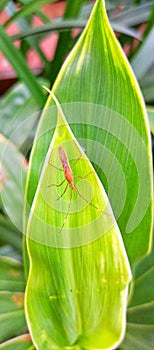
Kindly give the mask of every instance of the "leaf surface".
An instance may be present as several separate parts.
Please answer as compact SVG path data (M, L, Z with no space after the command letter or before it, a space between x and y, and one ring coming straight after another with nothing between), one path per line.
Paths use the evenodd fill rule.
M21 293L0 292L0 311L1 309L0 318L0 326L1 330L0 337L0 341L3 342L7 340L7 339L26 331L27 329L24 310L24 295L25 294Z
M20 336L19 336L8 341L3 343L1 346L1 349L6 350L33 350L35 349L33 345L32 344L31 339L29 334L24 334Z
M53 86L53 90L61 103L75 137L85 150L106 190L123 238L128 256L132 264L136 259L146 254L149 249L152 221L152 175L150 149L150 140L149 129L145 107L138 85L126 59L110 27L102 0L97 0L88 23L78 42L66 60ZM27 196L27 201L31 207L38 183L39 174L51 141L51 135L47 130L50 124L50 118L44 112L39 128L38 135L46 131L46 137L35 146L33 152L33 168L30 173ZM50 96L48 102L48 108L53 105Z
M42 107L44 102L45 102L44 96L38 83L36 78L28 67L24 57L22 53L14 46L11 40L4 30L3 26L0 26L0 35L1 39L0 44L0 48L3 54L8 60L9 61L16 72L19 78L24 80L25 83L29 89L32 93L34 98L39 107Z
M13 259L5 257L0 257L0 291L10 291L8 292L14 291L19 292L23 292L25 287L25 280L24 276L23 265L19 262Z
M127 314L127 323L126 334L123 342L118 349L123 350L134 350L138 349L151 350L153 349L153 345L154 337L153 338L154 330L154 267L154 244L153 248L150 254L146 256L143 260L136 265L134 273L134 278L132 287L130 297Z
M42 171L41 176L29 217L27 232L27 244L30 261L30 271L26 289L26 313L28 324L36 348L49 350L53 347L61 347L77 345L86 348L111 349L122 339L125 328L125 321L127 290L131 275L129 265L119 230L114 218L103 187L92 166L82 149L74 137L68 125L61 109L57 101L58 111L58 119L57 124ZM74 183L67 182L61 167L60 161L67 165L67 171L72 171L74 176Z
M14 225L16 225L17 229L22 232L23 226L22 228L23 222L23 216L24 194L25 186L27 171L27 167L26 169L27 162L23 155L19 152L15 145L8 140L0 133L0 164L1 168L0 169L2 182L1 187L1 198L3 210L5 211Z

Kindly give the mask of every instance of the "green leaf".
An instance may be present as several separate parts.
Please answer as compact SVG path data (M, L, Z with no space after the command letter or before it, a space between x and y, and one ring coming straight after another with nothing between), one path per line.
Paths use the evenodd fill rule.
M69 124L75 136L85 150L106 190L123 238L129 259L132 264L138 258L146 254L149 249L152 223L152 186L151 149L149 130L144 103L138 85L126 59L110 27L102 0L97 0L88 23L78 42L65 62L52 88L62 105ZM28 185L27 200L31 207L37 187L42 165L51 141L51 134L47 132L51 122L49 117L43 114L39 128L39 134L46 132L46 138L38 142L33 151L33 168L30 173ZM49 96L48 107L53 104Z
M130 302L130 307L141 306L148 303L154 302L154 292L153 294L154 288L154 247L151 253L151 254L144 258L137 266L135 270L134 287L132 298Z
M53 31L68 31L71 29L75 28L79 28L83 29L88 21L82 20L78 20L73 19L75 20L61 20L60 22L56 22L36 27L28 29L24 31L20 31L20 32L12 36L11 37L13 41L18 40L16 39L21 39L37 35L37 36L43 34ZM135 38L139 40L141 40L141 36L138 34L136 30L132 29L129 28L123 25L118 24L111 21L111 23L113 30L123 34L128 35Z
M134 350L138 349L151 350L153 349L153 345L154 323L154 244L153 248L150 254L143 259L135 268L133 284L128 307L127 318L127 322L126 335L124 340L120 347L120 350Z
M25 282L23 266L21 263L13 259L4 257L0 257L0 291L10 291L8 292L14 291L19 292L23 292L25 287Z
M16 83L3 97L1 101L0 108L1 119L0 120L0 130L8 139L12 141L16 144L18 148L21 148L31 133L35 125L39 115L40 111L38 105L33 97L24 83ZM49 83L45 80L41 79L40 82L42 86L42 83Z
M1 25L0 28L0 35L1 39L0 44L0 48L2 52L11 64L18 75L19 78L23 79L25 83L31 92L35 100L39 107L42 107L45 101L45 97L37 81L37 80L27 65L24 57L20 51L14 46L11 40L7 34L6 34L4 29Z
M0 155L1 171L3 178L1 192L1 197L3 209L7 214L14 225L16 225L17 229L22 232L23 228L23 216L24 194L25 186L27 171L26 167L27 163L23 155L17 150L16 146L1 135L0 136Z
M1 214L0 215L0 243L3 244L8 244L12 245L15 249L21 252L22 243L22 239L21 234L16 228L10 221L7 217Z
M123 337L125 326L126 303L128 286L131 276L129 265L120 233L101 183L88 159L74 137L68 125L57 100L58 118L56 129L43 167L41 176L29 217L27 232L27 245L31 266L26 291L26 313L28 324L36 348L49 350L53 347L73 347L75 344L85 348L112 349ZM67 166L68 176L71 176L70 163L73 171L74 181L67 182L63 171L59 170L62 159ZM52 111L44 109L48 114ZM57 187L55 184L64 184ZM39 259L42 263L37 265ZM69 160L64 160L67 155Z
M26 4L17 12L12 16L11 16L5 24L5 26L7 26L11 23L22 17L27 16L34 13L37 9L44 5L48 3L52 3L57 1L59 0L33 0L31 1L30 1Z
M147 106L147 111L150 125L150 129L153 134L154 134L154 107L152 106Z
M10 340L6 342L1 345L1 349L6 350L33 350L35 349L33 345L32 344L31 339L28 333L23 335L19 336Z
M39 45L39 40L36 38L29 38L26 40L26 44L33 48L40 56L40 57L44 63L45 65L48 62L44 54ZM29 27L30 19L29 20L24 17L19 17L16 24L17 24L18 28L24 30L22 31L26 31ZM16 8L18 7L12 2L9 2L7 6L6 11L10 18L20 10ZM21 43L20 48L21 52L23 50L22 45L24 43ZM7 24L4 24L4 28L5 26ZM25 46L25 43L24 44Z
M142 325L130 325L132 324L128 325L125 341L122 344L119 349L122 350L146 350L153 350L154 338L154 327L152 326L145 326L141 324Z
M131 61L131 64L136 76L137 76L138 79L142 79L144 76L152 66L154 62L153 51L152 49L154 40L154 27L153 27L141 46Z
M2 11L4 7L5 7L8 2L8 0L1 0L0 7L0 11Z
M73 40L72 33L70 32L61 32L59 36L53 61L51 63L50 76L51 74L51 84L52 86L58 73L60 69L63 62L64 58L68 53L73 46L74 42ZM66 5L66 7L64 15L64 19L77 17L78 14L82 5L85 1L86 0L77 0L73 3L73 7L72 4L72 0L67 0ZM65 42L65 46L64 44Z
M27 328L24 311L24 295L25 294L21 293L0 292L0 311L1 309L0 318L0 329L1 327L0 341L3 342L7 340L7 339L26 331L28 329Z
M13 259L21 261L21 254L10 245L4 245L0 247L0 256L6 257L6 256L10 258L14 258Z
M122 11L115 16L114 17L114 21L129 26L134 26L145 22L148 20L151 10L153 6L153 1L149 1L148 3L144 3L140 5L132 7Z
M148 83L147 81L143 86L143 82L142 85L142 89L145 100L148 103L153 102L154 90L154 86L153 81L154 83L154 77L152 77L152 80L149 75Z

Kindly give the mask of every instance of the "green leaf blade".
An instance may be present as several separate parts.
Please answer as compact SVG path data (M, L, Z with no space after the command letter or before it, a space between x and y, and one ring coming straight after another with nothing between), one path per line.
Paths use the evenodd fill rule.
M28 334L23 334L23 335L16 337L10 340L5 342L1 345L1 349L6 350L33 350L35 349L31 341L30 335Z
M27 244L30 261L30 271L26 291L26 312L29 328L35 345L41 349L46 348L72 346L90 347L110 349L121 341L125 330L125 317L128 286L131 276L129 265L119 230L114 218L101 183L86 156L74 137L68 125L61 109L58 104L58 121L44 165L39 183L30 213L27 230ZM73 159L72 171L74 175L74 182L70 191L64 191L68 186L61 189L61 185L56 187L55 182L60 183L65 180L64 171L59 170L59 161L64 159L68 166ZM85 186L79 188L79 184L75 181L79 177L79 181L84 182ZM70 193L75 192L76 197L71 200ZM37 263L39 258L41 262L41 268ZM87 186L84 196L83 188ZM65 159L67 153L69 161ZM59 201L55 200L59 194ZM39 315L36 321L35 314ZM93 196L88 197L88 193Z
M25 294L21 293L0 292L0 309L1 307L0 322L1 330L0 341L3 342L12 337L27 330L27 328L24 311L24 295Z
M14 46L11 40L7 34L6 34L4 29L1 25L0 28L0 35L1 39L0 44L0 48L2 52L12 65L19 77L19 78L23 79L25 83L28 87L35 99L39 107L42 107L45 100L44 96L38 83L36 79L31 71L28 67L24 58L20 51Z
M101 132L98 128L94 129L92 125L81 128L77 126L73 125L73 131L77 138L86 139L84 146L87 151L89 159L92 159L93 147L89 145L89 140L93 140L104 145L110 150L119 163L119 168L116 172L113 167L112 182L113 187L115 183L115 188L109 196L113 210L116 212L117 203L123 200L119 195L116 189L120 187L122 180L120 173L121 166L126 183L127 192L126 196L125 205L121 214L117 219L131 263L136 259L144 255L149 249L149 244L151 235L152 219L152 172L150 152L151 147L148 122L144 103L137 82L119 45L114 35L108 22L102 0L96 2L96 5L87 26L74 49L64 64L53 87L53 90L61 103L76 102L81 102L81 110L78 107L77 114L74 109L74 125L83 109L82 102L97 104L103 107L104 111L110 109L111 113L106 112L106 117L108 121L105 132ZM104 164L107 160L101 150L99 154L97 148L95 154L95 158L99 160L98 164L101 169L104 169ZM104 127L104 118L100 116L96 113L93 118L96 118L95 124ZM111 177L110 166L106 175L107 179ZM142 175L143 163L146 169L145 173ZM101 180L103 180L98 168L96 168ZM145 232L145 227L147 234L141 237L141 232ZM86 122L86 113L82 123ZM143 196L143 188L146 189ZM87 104L87 110L90 108ZM116 138L112 137L113 133Z

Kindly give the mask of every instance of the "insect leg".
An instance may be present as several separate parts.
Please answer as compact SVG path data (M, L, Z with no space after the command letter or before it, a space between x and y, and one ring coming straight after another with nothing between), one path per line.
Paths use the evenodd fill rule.
M95 172L94 171L90 171L89 173L83 176L74 176L74 178L79 178L83 179L87 177L91 174Z
M47 186L48 188L53 186L58 187L62 186L63 184L66 180L65 178L60 184L51 184Z
M58 201L61 197L62 199L62 197L65 193L67 189L69 184L67 182L67 184L63 192L62 193L57 199ZM65 178L65 180L66 180L66 179Z
M81 194L77 188L76 186L75 189L75 190L82 199L88 204L94 208L98 210L104 214L111 216L110 213L106 212L107 211L104 211L90 202Z
M54 165L49 161L48 164L49 165L60 171L63 171L63 169L59 168Z
M73 191L71 188L70 197L70 201L68 207L67 212L65 216L64 221L59 233L61 233L62 230L68 217L70 210L72 198L72 191Z
M82 199L88 204L94 208L100 211L101 211L100 208L99 208L91 203L81 194L77 188L76 186L75 189L75 190Z

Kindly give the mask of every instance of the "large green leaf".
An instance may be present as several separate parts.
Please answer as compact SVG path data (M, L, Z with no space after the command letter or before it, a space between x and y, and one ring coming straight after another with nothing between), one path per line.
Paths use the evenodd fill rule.
M78 42L64 64L52 89L62 104L70 126L79 142L86 151L87 156L92 162L107 192L116 218L121 231L131 264L135 259L144 255L149 249L149 240L151 232L152 214L152 182L149 128L144 103L135 78L123 53L110 27L102 0L97 0L88 23ZM52 125L51 117L43 114L39 130L38 137L44 132L47 137L39 140L34 148L32 157L33 167L30 173L27 196L28 203L31 207L37 187L39 176L51 139L51 133L48 133L48 128ZM52 105L51 97L48 99L48 108Z
M90 162L74 137L57 102L59 112L57 126L43 167L41 176L29 217L27 232L27 243L30 262L30 271L26 289L26 314L29 327L34 343L38 349L50 349L54 347L73 347L77 345L84 348L111 349L122 340L125 328L126 303L128 286L131 276L129 265L120 233L112 212L102 185ZM66 179L60 168L60 161L65 163L66 169ZM69 165L69 161L73 170L74 182ZM66 154L69 160L66 161Z

